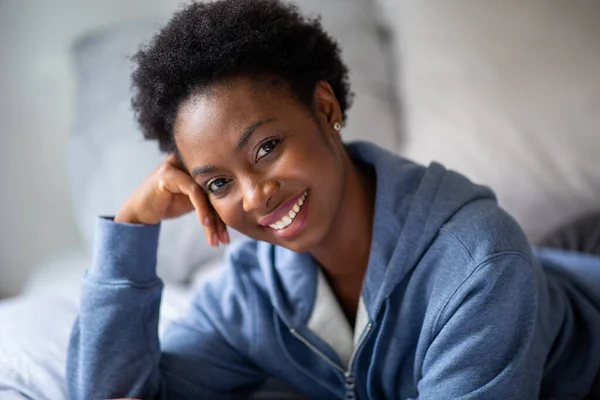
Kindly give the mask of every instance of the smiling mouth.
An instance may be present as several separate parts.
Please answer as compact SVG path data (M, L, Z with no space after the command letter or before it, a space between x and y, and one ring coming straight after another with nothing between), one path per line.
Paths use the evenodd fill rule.
M305 191L299 198L295 204L291 208L288 213L284 216L278 221L272 224L269 224L270 227L277 231L281 230L286 228L293 223L294 219L296 218L303 206L307 197L308 191Z

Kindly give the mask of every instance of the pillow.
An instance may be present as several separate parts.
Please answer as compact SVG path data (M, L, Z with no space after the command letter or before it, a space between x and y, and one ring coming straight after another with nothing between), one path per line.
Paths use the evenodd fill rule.
M501 2L482 2L461 0L452 2L395 0L378 0L384 20L394 33L396 54L403 60L396 73L402 84L396 89L403 97L406 134L399 149L399 153L422 163L437 160L494 189L502 206L515 216L533 241L577 215L600 209L600 63L600 25L596 22L600 11L600 2L563 2L559 1L531 2L516 0Z
M146 43L160 26L154 21L135 21L89 33L78 39L72 49L73 56L78 76L78 99L76 116L69 145L70 184L78 225L89 249L93 246L94 220L97 215L114 215L124 200L163 159L155 142L145 142L135 123L130 107L130 74L133 68L130 58L142 43ZM324 26L332 36L338 39L343 50L342 54L350 69L352 89L356 94L353 106L349 112L349 124L341 131L345 140L369 139L391 149L396 146L396 131L390 105L393 101L388 86L383 51L379 44L371 1L362 0L350 1L335 0L327 2L311 0L297 0L297 4L305 11L322 13ZM194 269L221 252L206 244L202 227L197 223L194 213L176 219L163 221L158 250L158 273L165 281L186 282Z

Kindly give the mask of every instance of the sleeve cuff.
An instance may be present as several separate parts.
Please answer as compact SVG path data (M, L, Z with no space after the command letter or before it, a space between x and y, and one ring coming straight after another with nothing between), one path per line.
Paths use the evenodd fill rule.
M153 225L144 225L121 223L115 223L111 217L98 217L96 220L94 253L92 265L86 274L93 279L104 281L127 281L139 284L146 284L157 280L156 268L157 252L160 229L160 223Z

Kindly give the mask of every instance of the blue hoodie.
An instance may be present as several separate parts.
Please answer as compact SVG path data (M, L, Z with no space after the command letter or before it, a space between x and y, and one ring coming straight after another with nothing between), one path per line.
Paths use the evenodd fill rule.
M297 253L267 243L247 240L230 247L223 270L205 283L196 294L187 316L169 327L159 343L157 326L162 284L155 271L159 226L117 224L107 219L98 219L94 261L83 281L80 312L72 332L67 365L68 389L70 399L99 399L123 397L150 399L245 399L268 378L280 379L304 396L315 399L531 399L580 399L588 392L600 367L600 258L543 250L535 255L518 224L498 206L492 192L437 164L422 167L365 142L346 146L353 160L373 166L377 183L373 233L370 255L354 329L350 326L317 264L308 253Z

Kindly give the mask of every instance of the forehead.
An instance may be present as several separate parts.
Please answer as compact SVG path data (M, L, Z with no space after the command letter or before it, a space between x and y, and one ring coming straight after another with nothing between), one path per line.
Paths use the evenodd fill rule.
M207 145L212 146L236 141L243 132L251 125L259 121L282 118L294 112L294 108L299 106L284 89L271 89L259 84L253 83L247 80L238 80L232 83L217 85L204 92L195 94L182 104L177 114L174 129L174 136L180 152L184 153L186 147L193 147Z

